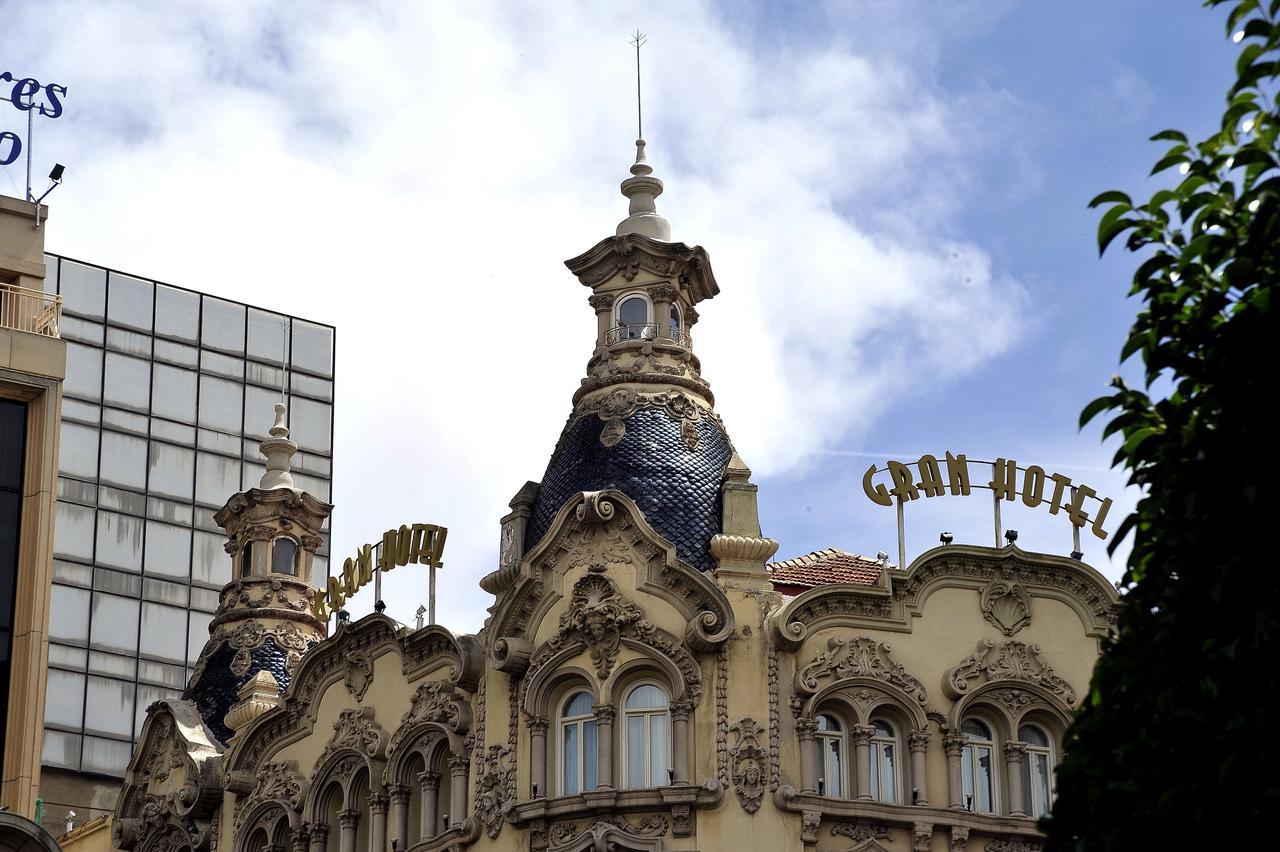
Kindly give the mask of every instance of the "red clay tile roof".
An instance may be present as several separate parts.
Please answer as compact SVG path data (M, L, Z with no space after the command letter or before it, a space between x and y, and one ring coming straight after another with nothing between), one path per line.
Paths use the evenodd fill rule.
M812 553L768 565L775 587L794 587L796 592L806 588L837 583L847 583L873 585L878 582L884 566L881 562L835 548L827 548Z

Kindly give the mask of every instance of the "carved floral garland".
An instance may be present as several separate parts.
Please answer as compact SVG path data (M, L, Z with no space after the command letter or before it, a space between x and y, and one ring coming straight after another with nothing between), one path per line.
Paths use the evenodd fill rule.
M1066 681L1056 675L1053 669L1041 658L1039 645L1010 640L999 644L989 639L983 639L977 652L949 671L943 681L955 698L970 691L972 679L983 682L1016 681L1032 684L1046 689L1069 705L1075 705L1076 693Z
M896 662L890 655L890 646L868 637L843 638L833 636L828 642L828 650L820 654L798 672L795 679L796 692L809 695L818 692L821 680L830 678L835 681L858 677L877 679L900 688L921 705L926 703L927 691L921 682L907 672L904 666Z

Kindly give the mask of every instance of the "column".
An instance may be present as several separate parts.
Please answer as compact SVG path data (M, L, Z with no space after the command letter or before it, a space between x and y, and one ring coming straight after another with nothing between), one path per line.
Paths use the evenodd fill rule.
M598 332L597 347L605 345L606 334L613 325L612 318L612 313L615 297L610 294L595 294L588 298L589 305L596 311L598 326Z
M310 838L307 824L303 824L290 832L292 852L308 852Z
M965 810L962 775L961 756L965 741L963 736L955 734L946 734L943 739L943 744L947 759L950 808L961 810Z
M469 760L465 755L449 757L449 764L451 776L451 812L449 822L450 827L461 825L467 814L467 795Z
M927 731L917 730L911 732L908 736L908 746L910 754L911 786L913 791L905 791L913 797L905 800L921 806L928 806L928 794L926 774L926 752L931 737Z
M670 708L672 723L672 739L674 782L678 784L684 784L689 782L689 720L693 706L692 701L685 699L671 701Z
M369 795L368 802L371 821L370 828L370 840L371 852L386 852L387 848L386 832L387 828L388 796L378 792L374 792Z
M433 771L425 771L417 775L422 798L422 804L420 816L420 836L422 840L436 836L442 829L437 820L438 800L438 794L440 779L440 773Z
M347 809L339 812L340 840L340 852L356 852L356 829L361 815L359 811L352 809Z
M310 825L309 838L310 852L325 852L327 840L330 828L327 824L314 823Z
M662 340L671 340L670 316L672 303L676 296L675 288L669 285L660 285L648 288L648 293L653 304L654 320L657 326L656 338Z
M816 721L810 717L801 717L796 720L795 728L799 742L801 785L800 793L817 793L816 745L815 741Z
M856 773L856 798L862 800L869 800L873 798L871 788L871 740L875 734L875 728L868 726L856 725L852 728L851 735L854 745Z
M531 747L530 769L531 787L531 796L535 798L549 796L549 791L547 785L547 762L546 753L547 735L549 724L547 719L543 717L531 717L527 724L530 735Z
M595 704L593 709L597 722L597 745L598 749L597 788L613 788L614 769L613 764L613 728L616 715L616 709L613 705L603 704Z
M398 849L402 851L409 845L409 805L412 789L408 784L392 784L388 788L390 807L391 840L398 841Z
M1007 742L1004 747L1009 796L1009 815L1017 817L1025 816L1024 803L1024 794L1022 788L1022 766L1027 754L1027 744L1023 742Z

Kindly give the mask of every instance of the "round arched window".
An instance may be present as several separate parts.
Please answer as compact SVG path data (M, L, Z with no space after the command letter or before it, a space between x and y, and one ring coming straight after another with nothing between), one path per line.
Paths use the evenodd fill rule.
M896 732L890 723L882 719L872 720L874 732L871 741L871 756L870 779L872 798L883 802L894 803L898 801L899 754Z
M597 785L597 725L593 710L593 700L591 694L585 691L578 691L567 698L562 708L560 720L560 795L571 795L595 789Z
M1033 725L1022 725L1019 730L1019 738L1027 744L1027 753L1022 764L1022 775L1024 800L1024 809L1028 816L1037 818L1048 815L1052 803L1053 759L1051 740L1040 727Z
M275 540L273 544L271 569L273 573L298 576L298 564L299 548L297 542L288 537L280 537Z
M969 810L984 813L995 813L994 794L994 752L995 744L989 727L977 719L968 719L963 722L961 729L965 742L962 752L962 783L966 806Z
M620 328L618 340L648 339L652 337L652 329L649 319L649 304L643 296L633 295L623 299L618 307L617 314L618 324Z
M655 684L642 684L633 688L628 694L624 703L623 737L624 779L626 788L656 787L669 783L668 771L671 767L670 720L668 709L669 701L664 690Z
M247 541L244 545L241 551L240 570L240 574L241 578L249 576L252 571L252 541Z
M819 750L817 765L818 769L818 789L820 794L833 797L845 797L847 786L845 777L846 757L846 739L843 727L835 716L827 714L819 714L816 718L816 739Z

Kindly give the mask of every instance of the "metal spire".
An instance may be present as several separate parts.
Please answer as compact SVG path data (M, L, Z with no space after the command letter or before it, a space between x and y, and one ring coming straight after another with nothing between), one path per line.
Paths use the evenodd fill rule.
M637 136L638 139L643 139L642 122L641 77L640 48L647 42L647 35L642 33L637 29L629 43L635 47L636 53L637 122L638 129Z
M629 42L636 49L637 119L638 137L636 141L636 159L630 170L632 176L621 183L622 194L629 199L629 216L616 227L616 234L637 234L663 241L670 241L670 224L656 212L655 198L663 192L662 181L652 175L653 170L646 160L642 121L640 49L647 41L647 36L637 29Z

